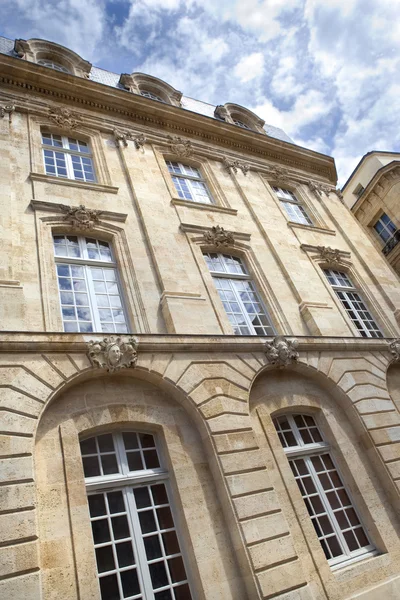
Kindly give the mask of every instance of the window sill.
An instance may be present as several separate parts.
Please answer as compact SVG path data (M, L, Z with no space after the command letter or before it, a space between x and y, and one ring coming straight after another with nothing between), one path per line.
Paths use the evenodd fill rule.
M371 551L363 553L344 561L339 562L335 564L331 565L331 571L336 572L341 571L341 570L354 565L361 562L361 561L376 557L382 554L377 550L371 550Z
M191 208L194 208L202 210L218 212L225 213L223 214L237 215L237 210L213 204L203 203L185 200L178 198L171 198L171 204L179 206L183 206Z
M115 194L117 194L120 188L116 187L92 182L91 183L48 175L46 174L30 172L30 176L31 180L36 181L47 183L53 183L66 186L76 187Z
M304 230L309 230L314 232L323 233L329 235L335 236L337 231L329 229L311 225L306 225L294 222L289 221L287 224L290 228L294 229L298 228Z

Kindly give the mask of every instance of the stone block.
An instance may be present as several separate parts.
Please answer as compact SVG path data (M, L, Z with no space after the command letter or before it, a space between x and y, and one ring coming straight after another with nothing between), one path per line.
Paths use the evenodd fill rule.
M226 480L232 496L236 496L269 489L271 485L269 477L265 469L260 469L262 470L253 471L249 473L243 473L227 476Z
M247 519L275 511L280 510L279 500L275 491L271 490L269 491L251 494L234 499L233 501L239 520Z
M282 512L247 520L249 521L242 522L242 527L245 539L247 544L251 544L267 540L274 537L281 536L288 533L288 525Z

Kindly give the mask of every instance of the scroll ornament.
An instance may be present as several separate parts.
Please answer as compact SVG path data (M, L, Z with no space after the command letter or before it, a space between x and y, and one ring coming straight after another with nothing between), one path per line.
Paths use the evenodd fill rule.
M297 361L299 355L297 351L298 344L298 340L294 338L293 340L288 339L283 336L276 336L272 342L267 342L265 348L266 357L269 363L276 366L286 366L295 361Z
M144 152L144 146L147 140L143 133L140 134L135 137L134 133L130 131L122 131L118 129L113 129L115 144L117 148L122 147L128 147L128 140L133 142L136 148L136 149L140 149Z
M124 368L133 368L136 364L138 356L137 352L138 344L137 338L131 337L124 339L120 337L109 336L99 342L91 340L88 344L88 350L87 354L91 364L95 367L105 369L109 372L116 372Z
M186 140L178 136L170 136L170 135L166 137L169 141L170 148L172 153L180 157L185 158L192 156L193 150L192 143L188 140Z
M232 159L224 156L223 161L225 165L225 166L230 172L234 172L236 174L240 169L245 176L250 169L250 165L246 163L240 161L236 159Z
M235 241L233 233L226 230L222 227L218 225L212 227L211 230L204 232L204 238L205 242L212 245L216 247L223 246L230 246L234 245Z

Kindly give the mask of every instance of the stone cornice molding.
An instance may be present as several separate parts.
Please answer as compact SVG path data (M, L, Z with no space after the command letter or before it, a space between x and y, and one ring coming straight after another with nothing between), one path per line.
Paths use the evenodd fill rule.
M67 212L64 204L60 203L48 202L36 200L31 200L30 205L33 211L37 211L51 213L56 215L61 214L66 215ZM118 222L125 222L127 218L127 214L109 211L89 209L86 209L90 212L96 212L98 217L102 216L101 217L102 220L106 220ZM66 207L69 209L76 209L79 207ZM96 222L100 220L97 218Z
M270 160L309 173L314 173L336 183L336 171L332 158L271 137L267 135L232 127L220 121L167 104L153 102L145 104L142 97L117 88L113 88L78 77L59 77L57 72L50 69L39 69L32 63L4 55L0 55L0 83L12 89L24 91L26 93L18 97L18 104L24 103L28 107L31 101L26 92L70 104L104 113L109 120L111 114L125 119L131 123L135 121L140 124L169 129L168 133L194 137L198 137L205 144L214 144L256 157L262 160ZM101 123L100 115L96 115L96 119Z
M344 267L348 267L352 265L351 256L350 252L327 246L318 245L320 246L305 244L301 244L300 248L307 253L309 253L311 258L318 263L324 264L332 268Z
M140 352L178 352L193 353L214 351L219 352L264 352L266 341L272 342L274 337L248 337L229 335L190 335L138 334L134 333L135 337L139 340ZM101 341L104 337L100 334L32 332L0 332L0 352L24 352L34 353L50 351L55 352L86 352L89 340ZM388 353L388 343L392 342L393 338L322 337L304 336L296 336L298 343L297 350L301 352L312 351L329 351L341 353L348 351L358 351L363 352L378 351Z
M200 235L199 241L205 243L205 234L210 234L210 236L214 236L214 232L219 226L215 227L213 226L209 227L196 225L187 223L180 223L180 230L186 233L192 233ZM249 241L251 238L251 234L246 233L242 232L234 231L227 232L221 227L223 234L231 234L235 242L240 240L243 241ZM216 236L218 233L216 231ZM210 243L209 241L206 243Z

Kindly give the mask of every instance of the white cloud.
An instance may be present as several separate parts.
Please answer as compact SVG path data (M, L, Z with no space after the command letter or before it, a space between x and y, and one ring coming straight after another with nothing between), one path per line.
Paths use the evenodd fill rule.
M234 74L239 78L241 82L247 82L252 80L258 77L262 77L264 69L264 55L260 52L256 52L242 58L237 64L234 69Z

